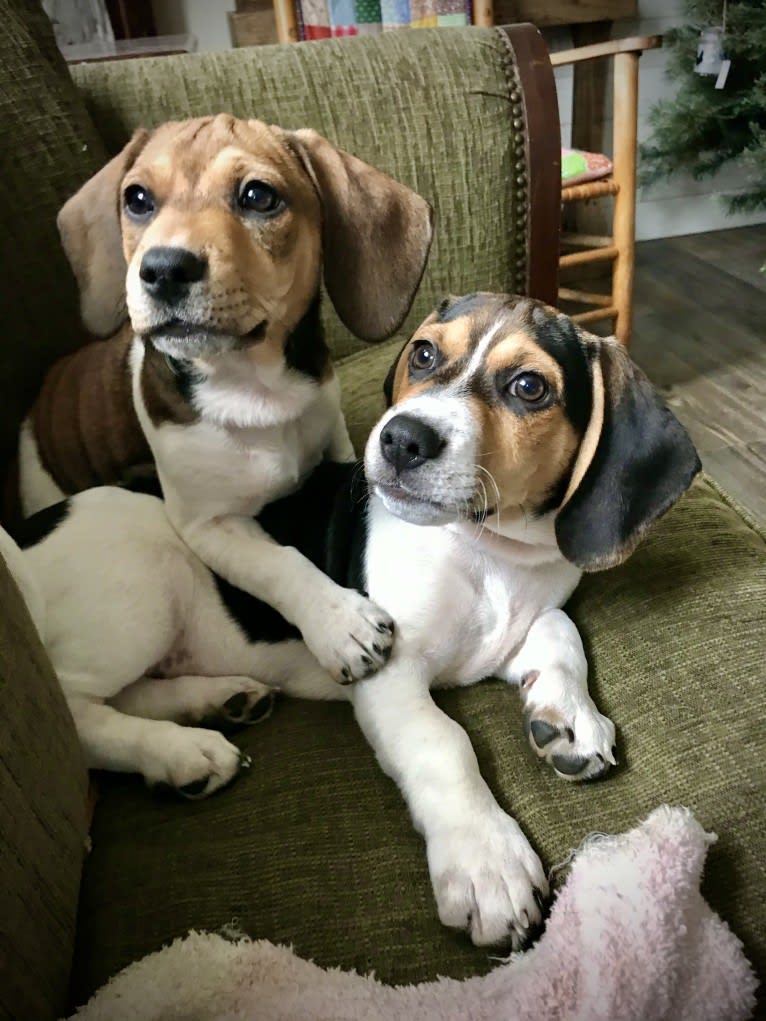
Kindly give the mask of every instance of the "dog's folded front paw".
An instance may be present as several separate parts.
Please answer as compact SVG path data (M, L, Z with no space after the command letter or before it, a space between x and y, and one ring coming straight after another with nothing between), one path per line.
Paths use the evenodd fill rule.
M340 589L323 605L315 605L306 621L301 624L303 638L311 652L338 683L345 685L372 675L385 665L391 655L394 639L394 621L389 615L367 597L348 589Z
M249 765L249 760L221 734L213 731L168 724L168 730L164 741L144 750L142 758L142 772L148 786L162 790L169 790L189 799L197 799L208 795L230 783L242 769Z
M616 763L615 752L616 731L612 721L599 712L588 695L578 700L566 700L565 704L557 705L544 699L536 700L531 689L527 694L524 715L524 731L534 752L551 766L560 778L571 781L592 780L602 776ZM522 685L522 697L526 693Z
M544 902L548 892L548 883L540 861L515 820L498 810L475 824L449 828L428 840L428 862L440 919L445 925L467 931L475 945L506 947L517 950L525 945L542 924Z

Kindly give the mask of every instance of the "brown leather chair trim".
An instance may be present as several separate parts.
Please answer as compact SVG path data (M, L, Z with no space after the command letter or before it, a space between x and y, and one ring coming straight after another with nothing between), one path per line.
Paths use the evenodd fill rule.
M526 231L526 294L554 305L557 299L561 209L561 140L556 87L547 47L538 29L525 23L496 28L508 45L515 67L520 87L519 107L522 113L525 144L527 204ZM512 90L511 105L516 106ZM521 128L514 123L513 127L516 131Z

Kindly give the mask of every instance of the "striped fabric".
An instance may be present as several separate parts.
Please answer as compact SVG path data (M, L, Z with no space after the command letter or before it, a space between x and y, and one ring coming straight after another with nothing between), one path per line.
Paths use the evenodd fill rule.
M393 29L456 26L463 26L472 24L472 0L296 0L300 39L313 40L324 38L376 34Z

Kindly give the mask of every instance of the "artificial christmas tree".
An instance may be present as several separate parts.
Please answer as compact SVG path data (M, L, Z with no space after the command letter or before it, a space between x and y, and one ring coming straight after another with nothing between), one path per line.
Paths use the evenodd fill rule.
M679 84L676 97L657 103L649 115L654 137L641 147L640 184L645 185L686 170L696 179L713 174L727 162L735 160L748 171L747 190L724 198L730 212L766 209L766 1L754 0L725 4L720 0L684 0L684 13L690 24L666 33L665 46L670 52L667 70L668 77ZM699 73L695 70L698 47L704 33L706 46L711 42L711 29L721 26L721 56L732 62L722 86L715 74ZM699 56L701 70L707 70L709 55L700 45Z

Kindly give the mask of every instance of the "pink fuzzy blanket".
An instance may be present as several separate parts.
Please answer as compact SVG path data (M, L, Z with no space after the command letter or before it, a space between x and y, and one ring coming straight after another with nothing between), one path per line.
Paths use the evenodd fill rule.
M295 956L289 948L243 939L231 942L218 935L194 932L123 970L73 1016L79 1021L603 1021L744 1021L754 1010L756 979L737 939L703 899L698 887L708 846L716 837L705 833L689 810L661 806L639 827L621 836L590 840L575 856L566 882L557 897L540 943L482 977L460 981L444 979L408 987L387 987L371 977L320 968Z

